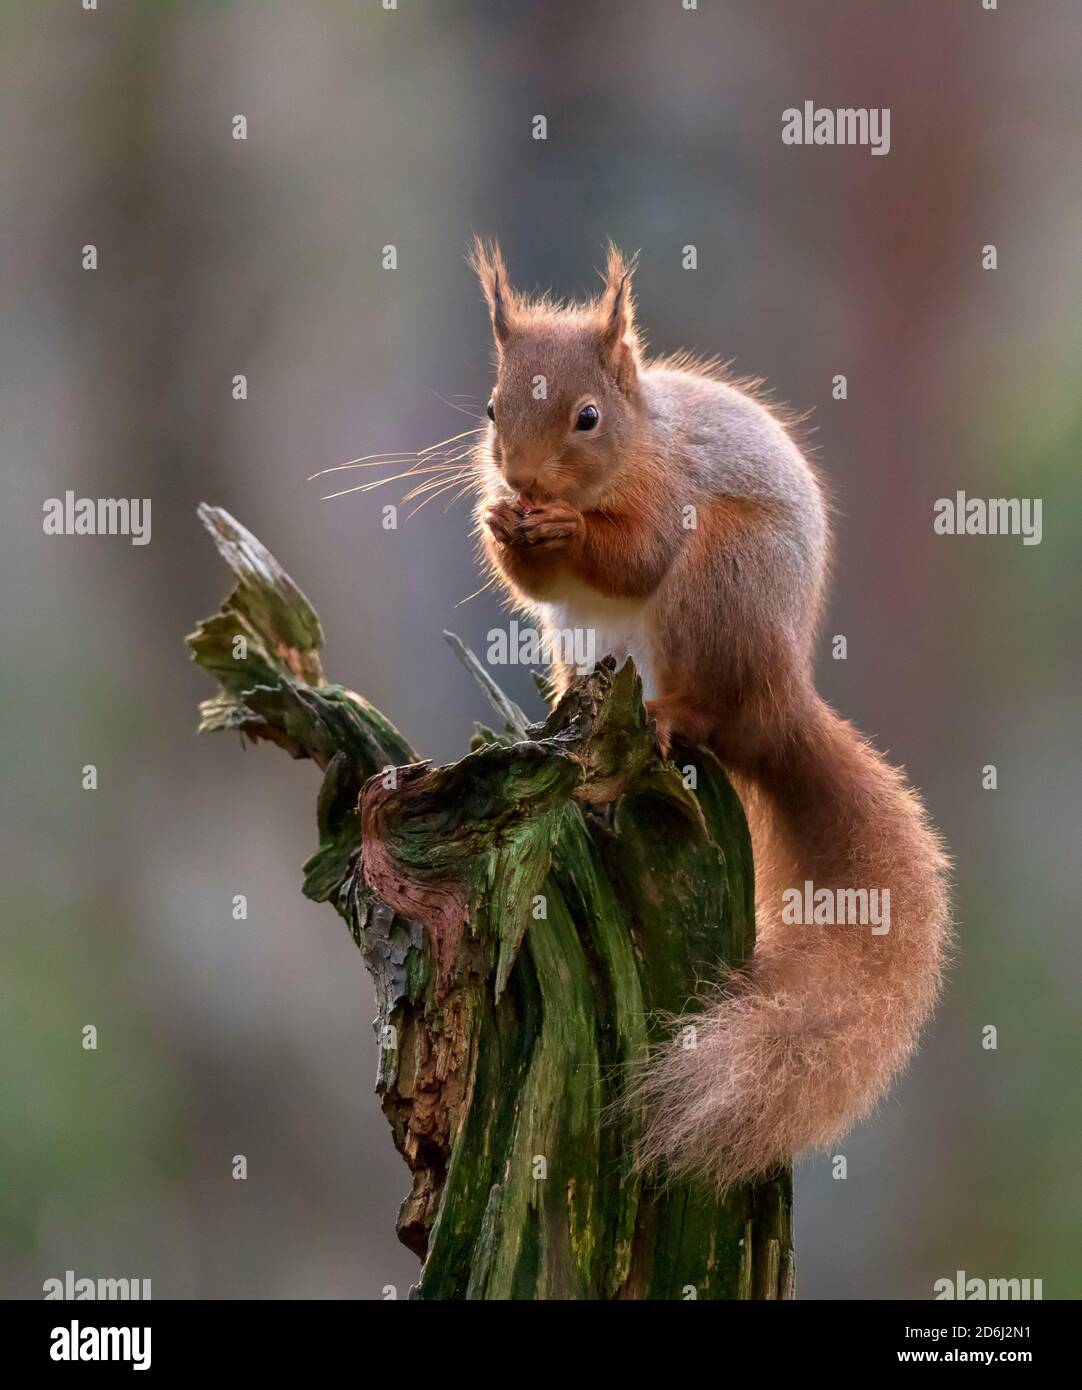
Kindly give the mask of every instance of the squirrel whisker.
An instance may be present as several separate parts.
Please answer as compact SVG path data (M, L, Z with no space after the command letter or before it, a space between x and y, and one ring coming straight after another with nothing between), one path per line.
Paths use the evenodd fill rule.
M390 463L402 462L407 459L423 460L445 448L474 434L483 433L483 427L476 427L415 451L382 451L363 456L316 472L309 476L307 480L311 481L330 473L361 467L378 467Z

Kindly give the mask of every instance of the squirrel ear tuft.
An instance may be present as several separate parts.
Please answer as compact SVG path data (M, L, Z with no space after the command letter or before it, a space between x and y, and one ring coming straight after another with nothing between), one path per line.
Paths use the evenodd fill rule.
M605 287L600 300L601 342L603 355L615 367L620 380L633 379L638 351L638 345L634 321L634 302L631 284L632 277L637 267L638 255L628 258L610 241L604 275Z
M486 242L479 237L475 237L469 255L469 262L480 282L490 313L494 336L498 346L504 346L511 336L514 298L509 282L506 267L498 244L494 241Z

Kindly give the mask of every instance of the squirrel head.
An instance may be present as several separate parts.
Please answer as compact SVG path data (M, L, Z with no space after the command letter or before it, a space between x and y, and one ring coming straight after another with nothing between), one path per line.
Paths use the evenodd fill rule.
M487 410L491 422L480 449L483 459L497 470L510 490L529 499L561 498L584 510L598 502L626 467L642 428L643 413L639 381L641 350L635 327L631 280L635 265L610 244L601 295L586 304L562 305L549 298L530 299L513 291L499 247L477 239L470 258L488 302L496 348L497 379Z

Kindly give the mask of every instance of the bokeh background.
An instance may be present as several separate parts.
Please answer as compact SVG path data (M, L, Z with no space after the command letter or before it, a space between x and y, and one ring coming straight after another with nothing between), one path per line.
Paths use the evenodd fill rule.
M377 0L99 0L13 0L2 8L2 459L4 914L0 954L0 1285L9 1296L36 1298L52 1274L151 1277L155 1297L404 1296L416 1266L392 1231L407 1179L374 1099L373 993L339 919L300 897L300 865L314 846L315 770L268 750L194 736L195 707L211 686L188 661L181 637L224 596L227 576L194 517L200 499L225 505L271 547L315 602L328 634L327 668L386 710L420 750L443 760L461 753L482 701L439 634L449 626L478 648L499 611L490 593L457 607L477 586L466 508L429 507L396 532L381 528L382 493L325 502L311 472L378 449L414 449L469 427L490 386L488 324L462 253L472 231L500 235L517 281L570 293L592 288L606 237L640 250L639 309L653 348L720 352L813 419L818 456L837 501L837 571L819 666L824 693L912 773L955 854L961 947L948 996L919 1059L877 1118L846 1139L847 1181L821 1156L798 1166L798 1291L807 1298L928 1297L940 1276L1043 1278L1047 1298L1079 1295L1077 730L1082 332L1079 305L1079 13L1072 1L888 0L598 0L403 0L390 12ZM782 145L781 110L804 102L892 109L891 153ZM933 535L932 502L955 493L1044 498L1044 542ZM42 503L71 487L78 495L152 497L153 542L43 535ZM513 672L511 693L537 710L526 674ZM848 660L829 659L834 633L847 635ZM99 247L97 272L79 265L85 243ZM230 1177L235 1153L248 1155L248 1181ZM98 1026L98 1051L82 1051L84 1024ZM530 138L535 114L548 116L548 141ZM248 895L248 920L231 919L235 893ZM100 787L81 790L82 765L93 762ZM831 399L834 374L848 376L848 400ZM984 765L997 765L999 790L982 790ZM234 374L248 377L248 400L232 399ZM398 247L398 270L380 268L387 243Z

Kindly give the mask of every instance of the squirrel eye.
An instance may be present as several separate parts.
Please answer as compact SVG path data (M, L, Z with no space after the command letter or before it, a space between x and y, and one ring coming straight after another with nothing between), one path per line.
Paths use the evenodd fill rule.
M577 418L575 426L576 430L592 430L597 424L600 417L597 408L591 403L582 408Z
M491 422L495 423L494 403L493 399L490 398L486 406L486 413Z

